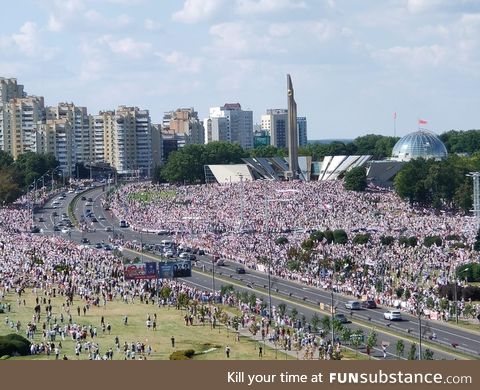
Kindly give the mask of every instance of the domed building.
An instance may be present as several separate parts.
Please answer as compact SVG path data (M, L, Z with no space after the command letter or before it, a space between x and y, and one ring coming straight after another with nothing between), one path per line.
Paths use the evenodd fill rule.
M425 130L420 130L409 134L400 139L395 145L392 152L392 160L401 161L409 161L416 158L434 159L438 160L446 158L448 154L444 143L434 134Z

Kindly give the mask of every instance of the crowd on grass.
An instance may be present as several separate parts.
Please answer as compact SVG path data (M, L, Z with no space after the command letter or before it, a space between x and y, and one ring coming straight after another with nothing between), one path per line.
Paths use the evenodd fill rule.
M217 306L211 305L212 293L176 281L165 281L159 284L149 281L125 281L123 277L123 265L120 259L111 253L87 247L58 236L47 236L30 233L28 228L31 223L31 212L28 198L23 198L11 206L0 209L0 307L4 324L12 332L24 335L31 342L30 354L51 356L56 359L75 359L108 360L119 354L126 360L147 359L153 352L153 346L136 340L120 340L108 318L102 317L99 324L88 321L88 314L92 307L107 308L112 301L122 302L126 305L136 304L152 306L151 312L145 320L145 332L156 331L158 325L155 311L158 307L169 306L179 309L184 306L189 308L186 325L217 326L221 320L217 315ZM265 329L266 313L259 300L249 304L243 303L239 296L231 291L222 295L222 304L239 307L241 314L237 329L248 328L253 323ZM19 319L16 314L21 310L30 310L32 317L26 322ZM264 331L270 338L286 340L285 332L273 335L273 330ZM292 323L286 313L277 321L282 327ZM132 325L133 318L124 317L123 326ZM297 339L304 336L298 330L292 333ZM67 339L73 341L73 348L64 346ZM233 326L229 318L223 321ZM29 301L24 298L31 293ZM102 338L107 341L99 342Z
M400 199L393 191L372 187L365 192L346 191L341 181L289 182L255 181L223 185L213 184L176 187L163 185L132 184L121 187L112 198L110 207L119 219L126 220L134 230L174 233L177 243L202 249L211 254L242 263L248 267L266 272L269 264L272 273L276 276L323 288L330 289L360 298L371 298L382 304L415 313L417 309L416 292L422 292L421 310L427 315L433 313L441 319L448 320L454 311L452 302L447 303L439 293L439 287L453 282L455 269L460 265L478 261L478 254L472 248L476 232L474 217L450 211L440 211L414 206ZM344 244L328 243L325 237L306 252L301 245L316 231L332 230L343 229L349 238ZM458 304L461 315L475 317L480 314L480 307L460 297ZM440 236L441 245L425 246L422 241L429 236ZM358 244L352 239L359 234L369 235L368 243ZM404 237L415 237L415 245L406 245L400 240ZM393 237L393 242L384 243L385 237ZM463 278L457 281L464 286Z

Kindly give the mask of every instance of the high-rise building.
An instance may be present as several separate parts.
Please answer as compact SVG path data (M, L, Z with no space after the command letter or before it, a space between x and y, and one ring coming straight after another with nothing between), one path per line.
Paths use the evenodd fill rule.
M54 155L59 162L61 168L65 174L69 175L73 173L75 166L75 161L73 157L73 140L74 138L71 123L65 118L60 119L50 119L43 123L38 124L37 131L37 153L42 153L46 154L50 153Z
M305 117L297 117L298 140L299 146L302 147L306 146L308 142L307 133L307 118Z
M73 155L76 163L93 163L95 158L93 130L91 123L91 119L88 114L86 107L79 107L72 103L65 103L63 102L54 107L47 107L46 113L47 119L66 119L70 122L74 135L73 146Z
M0 77L0 107L4 103L16 98L23 98L27 96L24 90L24 86L17 83L17 79L13 78L8 78Z
M162 131L162 126L159 124L151 124L151 132L152 154L152 167L154 168L163 164L163 154Z
M113 132L115 111L102 111L97 115L90 115L90 126L92 130L93 142L93 163L106 163L113 166Z
M37 152L37 125L45 122L45 110L43 97L30 96L28 97L11 99L3 103L0 107L0 149L10 153L15 160L19 154L29 151Z
M152 167L152 147L151 120L148 110L141 110L136 107L119 106L115 113L112 135L112 161L111 165L121 174L127 174L150 175Z
M220 118L225 118L227 121L212 121L211 126L211 138L207 142L224 140L228 142L239 144L242 148L247 150L253 148L253 111L244 111L239 103L228 103L221 107L216 107L210 108L210 114L206 121L209 119ZM214 130L218 128L218 132ZM207 129L207 137L209 135Z
M208 118L204 120L205 138L205 143L207 144L214 141L221 141L230 142L231 138L230 135L230 131L228 122L228 118L224 117L214 117L212 118Z
M278 148L287 148L288 119L288 110L284 109L268 109L265 115L262 115L261 120L261 129L269 133L270 137L270 144Z

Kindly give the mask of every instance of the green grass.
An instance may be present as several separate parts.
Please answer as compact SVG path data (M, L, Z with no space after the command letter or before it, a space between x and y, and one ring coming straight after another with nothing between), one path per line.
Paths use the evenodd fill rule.
M194 349L196 353L211 351L194 356L194 360L221 360L226 359L224 346L229 345L231 349L230 359L251 360L258 358L257 342L247 337L241 336L240 341L236 342L235 334L224 326L213 329L208 325L185 326L183 318L186 311L173 308L160 308L142 303L127 304L117 301L107 303L106 308L100 307L91 307L85 316L77 314L77 306L84 307L83 301L75 299L71 311L73 321L83 325L97 326L98 336L94 341L98 343L102 354L111 346L114 352L114 359L124 359L123 348L124 340L129 343L138 341L152 346L153 352L149 359L168 360L171 353L176 350ZM11 303L11 313L0 314L0 334L12 333L12 329L4 323L6 315L15 322L19 319L22 325L20 334L25 335L26 324L32 319L35 303L35 298L32 293L25 294L26 306L18 306L16 296L11 293L6 296L6 301ZM67 336L62 343L61 357L64 353L71 359L75 359L74 350L75 342ZM157 313L157 331L146 331L145 321L148 313L153 317L153 313ZM63 300L58 296L52 300L53 314L59 321ZM112 327L111 335L103 334L100 326L102 314L106 323L110 323ZM54 356L39 355L14 358L18 359L53 360ZM38 343L42 341L42 322L38 326L34 341ZM265 359L275 359L273 349L266 348L265 353ZM115 335L119 337L122 350L117 354L114 342ZM123 325L123 317L128 314L128 326ZM41 321L45 320L45 305L42 305L42 317ZM175 337L175 348L171 347L171 336ZM285 355L278 351L278 359L285 359ZM79 358L87 360L87 354L82 353ZM64 312L65 321L68 321L68 315ZM62 339L57 335L56 344ZM287 359L294 359L289 355Z
M128 195L128 199L138 201L144 203L150 203L156 200L161 199L170 199L174 198L177 194L176 191L172 190L167 190L169 191L161 191L159 192L155 191L139 192L131 194Z

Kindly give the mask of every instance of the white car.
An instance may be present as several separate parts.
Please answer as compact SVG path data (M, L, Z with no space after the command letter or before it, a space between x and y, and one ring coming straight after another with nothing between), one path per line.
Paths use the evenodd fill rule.
M86 207L93 206L93 203L91 202L86 202L85 205Z
M402 318L401 312L398 310L390 310L384 313L384 319L391 321L396 320L400 321Z
M66 228L64 228L60 231L65 234L66 234L70 233L70 229Z
M188 252L182 252L179 256L179 258L185 259L189 259L189 255L190 256Z

